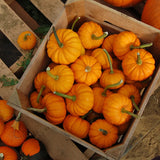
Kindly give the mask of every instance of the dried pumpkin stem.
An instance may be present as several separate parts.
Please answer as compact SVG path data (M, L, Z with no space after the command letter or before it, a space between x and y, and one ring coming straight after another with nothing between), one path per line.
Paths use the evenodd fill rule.
M25 42L28 38L27 37L32 35L30 33L26 33L24 36L24 38Z
M143 45L137 46L131 45L130 47L131 51L133 49L142 49L147 47L151 47L153 45L152 41L151 43L141 44Z
M41 97L43 90L46 88L44 87L46 86L42 85L39 93L38 94L37 99L37 103L39 103L40 95Z
M80 18L81 17L77 17L74 21L71 28L73 30L75 25Z
M12 125L12 126L15 130L19 130L19 123L21 116L21 112L19 112L17 116Z
M64 98L67 98L73 101L77 100L76 99L76 96L74 95L72 96L65 94L55 91L53 93Z
M114 73L112 64L110 56L107 50L105 49L103 49L107 56L109 63L110 69L110 73L113 74Z
M39 113L43 113L47 111L47 108L46 107L41 109L29 107L29 108L26 109L29 111L33 111Z
M109 133L105 130L100 128L99 131L102 132L103 135L107 135Z
M50 71L50 67L47 67L46 69L46 73L52 78L55 80L58 80L59 78L59 76L57 75L53 75Z
M91 71L91 67L90 66L86 66L85 68L85 72L90 72Z
M139 116L135 114L134 113L129 111L124 108L122 108L121 111L123 113L125 113L135 118L138 118Z
M123 83L123 82L122 78L120 81L114 84L107 85L102 93L102 96L106 96L106 92L109 88L118 86Z
M142 61L140 55L139 51L138 53L137 51L137 63L138 65L142 65Z
M105 38L108 34L108 32L104 32L104 34L100 36L97 37L95 34L92 34L91 38L94 40L99 40Z
M63 43L61 43L57 35L55 27L53 25L53 32L57 42L60 48L64 47L63 46Z
M133 105L138 112L140 110L136 103L135 102L135 98L132 94L130 98L133 104Z
M2 153L0 153L0 160L3 160L4 158L4 154Z

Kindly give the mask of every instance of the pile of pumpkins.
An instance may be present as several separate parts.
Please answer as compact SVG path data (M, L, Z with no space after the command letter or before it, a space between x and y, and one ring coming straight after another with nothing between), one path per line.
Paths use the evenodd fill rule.
M21 115L20 111L15 119L14 109L10 106L8 105L6 100L1 99L0 102L0 138L1 142L0 147L0 159L5 160L20 160L18 159L25 160L42 160L46 159L49 160L50 158L48 154L44 145L38 140L29 134L29 131L28 131L26 126L22 120L20 120Z
M41 71L34 77L34 90L30 95L30 99L31 107L27 108L30 111L36 113L42 113L45 117L46 120L55 125L61 126L68 132L80 138L84 139L88 138L91 143L101 149L113 146L118 141L119 135L123 134L128 128L133 117L138 118L137 114L140 108L138 106L141 100L140 90L148 85L150 78L154 72L155 68L155 61L152 55L146 48L154 44L151 43L142 44L139 38L131 31L125 31L115 34L109 34L103 31L102 27L97 23L93 21L89 21L83 22L76 32L74 29L75 24L79 17L78 17L74 22L71 28L72 29L64 28L56 30L54 27L46 46L47 54L51 61L45 71Z

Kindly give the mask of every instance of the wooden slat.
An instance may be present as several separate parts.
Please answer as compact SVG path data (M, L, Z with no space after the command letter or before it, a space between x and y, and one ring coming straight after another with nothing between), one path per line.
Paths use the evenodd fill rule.
M24 23L24 22L10 7L4 0L1 0L0 3L0 17L1 21L0 25L0 29L3 33L21 53L25 56L25 54L29 51L25 51L20 48L17 43L17 39L19 34L24 31L28 30L32 31L30 27ZM38 42L39 42L39 38L37 37ZM40 43L37 43L37 47L39 44Z
M64 6L63 2L62 2L59 0L53 0L55 1L51 0L31 0L32 3L46 16L46 19L47 17L49 21L53 23L57 17L57 16L61 14L61 13L64 8Z
M6 100L8 100L9 97L12 93L16 87L16 85L12 86L4 87L2 87L2 83L0 83L0 97ZM17 78L11 71L3 62L0 58L0 77L4 75L5 75L9 78L17 79L18 80Z

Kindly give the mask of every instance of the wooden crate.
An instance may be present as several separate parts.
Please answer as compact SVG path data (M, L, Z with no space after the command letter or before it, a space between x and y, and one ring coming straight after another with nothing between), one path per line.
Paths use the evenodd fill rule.
M46 53L46 44L50 35L52 31L52 26L50 30L37 50L30 64L20 80L13 97L9 98L9 104L14 108L20 111L24 114L24 117L28 117L28 121L27 119L26 122L30 126L31 132L35 133L35 136L40 136L37 138L42 139L43 143L47 146L49 152L52 157L57 156L57 157L62 159L62 156L58 157L57 152L53 151L56 146L57 145L49 140L49 134L53 134L56 138L57 142L63 144L66 139L68 143L69 142L68 146L64 145L61 146L60 150L66 152L64 151L70 148L74 148L74 152L78 152L78 157L81 157L81 159L87 159L84 153L80 153L79 149L74 145L73 141L87 148L87 150L94 152L108 159L113 159L115 160L120 158L126 149L129 142L140 119L135 119L129 129L123 140L118 144L110 148L103 150L99 149L93 145L86 141L76 137L60 128L50 123L38 116L32 113L27 111L26 108L30 105L29 100L29 95L33 90L33 82L34 78L38 72L44 70L49 63L49 59ZM53 25L57 28L65 28L78 16L83 17L78 25L87 20L92 20L100 24L103 28L105 30L109 31L109 33L116 33L120 32L124 30L130 30L134 32L140 38L143 43L152 41L154 45L150 49L156 61L156 70L153 76L153 79L151 83L143 93L143 98L140 105L140 110L138 115L141 116L151 95L157 87L160 79L159 53L160 49L160 31L135 19L94 1L86 0L78 0L74 2L68 1L64 9L54 22ZM45 137L43 136L44 132L43 128L51 132ZM34 128L34 122L38 126ZM103 22L108 21L109 23ZM16 98L16 93L18 95ZM63 143L61 140L62 137ZM61 138L58 137L61 136Z

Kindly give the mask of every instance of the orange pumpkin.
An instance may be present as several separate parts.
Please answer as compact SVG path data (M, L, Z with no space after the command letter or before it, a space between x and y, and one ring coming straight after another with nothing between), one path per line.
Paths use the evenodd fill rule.
M50 92L51 92L49 88L48 88L46 84L47 84L47 80L46 76L47 78L47 73L43 71L44 72L39 72L34 79L34 86L36 89L39 94L40 92L40 95L44 95Z
M74 74L74 78L76 82L80 83L84 83L88 85L91 85L97 82L101 75L102 74L101 67L100 63L96 60L97 59L91 56L85 55L80 56L72 65L71 63L71 68Z
M109 33L103 33L102 27L98 24L96 22L90 21L88 22L84 22L80 27L78 30L78 34L83 46L84 46L85 49L92 49L97 48L102 44L104 39L108 34Z
M42 103L42 96L39 96L39 93L37 91L33 91L30 95L30 102L32 107L35 108L43 108Z
M101 64L102 68L102 69L106 70L104 69L110 68L109 62L106 54L102 48L96 48L98 49L94 49L92 53L92 56L96 58L99 63ZM112 64L112 57L110 57L111 62Z
M140 41L136 34L132 33L134 32L128 31L123 31L119 33L115 38L113 44L113 51L117 58L121 60L124 58L126 54L130 51L132 47L136 46L140 46Z
M102 112L105 119L109 122L115 125L120 125L124 123L125 123L131 119L131 116L133 116L137 118L138 116L133 113L133 108L131 100L126 96L123 95L119 93L115 93L105 98Z
M58 65L56 66L52 69L50 71L50 68L47 68L47 71L46 71L48 75L46 78L47 82L47 86L52 92L56 91L64 93L66 93L72 88L74 81L74 76L73 72L70 67L69 67L66 65Z
M118 93L122 94L126 96L131 99L131 100L133 104L133 105L137 111L139 111L139 107L137 106L140 102L141 98L139 91L134 85L130 84L125 84L125 85L121 87L118 91Z
M140 81L142 81L146 79L152 75L155 69L155 61L151 53L143 49L135 49L129 52L128 53L122 62L122 66L124 74L131 80Z
M116 86L113 86L109 89L117 89L123 86L123 85L125 81L125 79L124 75L122 71L118 69L113 69L112 63L111 63L109 54L104 48L105 53L106 52L110 65L110 69L106 69L105 72L104 70L100 78L100 85L104 88L109 85L111 85L119 82L122 81L122 83L120 83L120 84Z
M141 21L150 25L158 29L160 29L160 17L159 19L160 15L160 1L158 0L147 0L143 8L141 16Z
M107 36L104 40L102 44L102 48L107 50L108 52L111 56L111 57L115 57L114 53L113 52L113 44L114 40L117 36L117 34L112 34L108 36Z
M49 57L50 57L52 61L58 64L69 64L73 62L81 55L82 51L82 44L79 38L78 34L70 29L58 29L57 32L53 26L53 33L51 34L47 44L47 53Z
M75 116L82 116L89 112L89 110L91 110L93 106L94 100L93 90L87 85L82 83L77 83L79 84L74 84L70 91L66 94L63 94L58 92L54 92L54 94L61 96L65 98L66 98L67 110L69 113Z
M8 105L6 100L0 100L0 118L5 122L9 121L13 116L14 114L14 109L10 106Z
M107 121L103 119L99 119L95 121L90 125L89 136L90 142L100 148L106 148L110 147L116 143L118 139L118 128L115 126L107 122Z
M53 94L54 93L49 93L45 95L42 100L42 104L44 107L43 109L33 108L27 108L27 110L36 112L40 113L44 113L45 116L48 121L55 125L62 123L66 115L66 106L63 98Z
M141 2L142 1L144 0L103 0L105 1L113 6L118 7L125 7L123 8L131 7Z
M90 125L89 122L78 116L74 116L69 114L64 120L63 123L63 127L66 131L71 133L76 136L80 138L86 138L88 134Z
M22 122L24 121L20 121L20 117L21 113L20 111L19 113L15 120L12 120L6 123L5 126L5 127L2 133L1 138L2 142L7 145L13 147L19 147L24 141L27 137L27 132L28 132L26 127L24 123Z
M2 119L0 119L0 138L1 136L1 135L4 129L4 123Z
M29 50L35 47L37 40L36 41L36 36L30 31L25 31L21 33L18 37L17 42L20 47L21 48L25 50Z
M8 146L0 146L0 159L3 160L18 160L18 156L16 151Z

